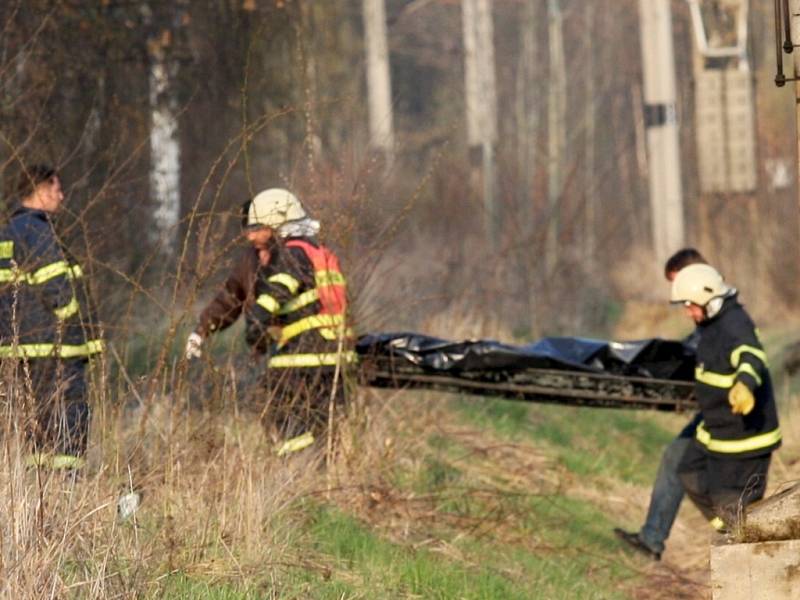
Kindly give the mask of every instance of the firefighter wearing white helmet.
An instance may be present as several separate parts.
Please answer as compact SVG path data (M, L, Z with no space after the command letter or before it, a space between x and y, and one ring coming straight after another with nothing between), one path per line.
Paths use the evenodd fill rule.
M699 343L696 351L695 394L704 419L698 426L694 443L685 452L678 469L681 481L688 495L715 528L720 530L729 529L733 525L737 509L763 497L771 455L781 444L781 434L766 355L758 338L755 325L738 300L736 289L726 284L717 270L707 264L695 264L683 268L673 280L670 302L683 304L687 314L698 325Z
M718 271L713 267L707 264L694 264L684 268L676 275L671 288L671 303L692 304L703 309L706 318L713 318L719 311L726 296L735 294L735 289L727 285Z
M296 196L287 190L279 188L271 188L258 193L249 205L247 216L247 223L248 227L263 226L276 229L288 222L296 222L307 218L307 214Z
M266 378L268 407L263 411L265 428L271 436L277 435L282 442L277 449L279 455L298 450L313 443L326 428L330 419L330 402L335 407L344 402L343 368L356 360L350 347L351 333L346 320L347 299L346 284L337 256L317 239L320 223L310 218L295 195L284 189L270 189L257 194L248 208L247 226L266 228L275 234L269 262L260 266L257 274L252 318L247 323L247 341L267 350L267 367Z

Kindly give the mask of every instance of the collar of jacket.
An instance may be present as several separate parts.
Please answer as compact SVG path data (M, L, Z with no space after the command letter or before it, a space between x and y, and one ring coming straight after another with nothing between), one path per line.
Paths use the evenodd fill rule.
M719 320L721 316L727 313L735 306L739 306L738 297L738 291L734 287L731 294L724 299L722 307L714 317L706 319L697 325L700 327L705 327Z
M13 218L24 215L28 214L44 221L50 221L50 215L45 211L40 209L36 209L23 206L20 206L12 212L11 218Z

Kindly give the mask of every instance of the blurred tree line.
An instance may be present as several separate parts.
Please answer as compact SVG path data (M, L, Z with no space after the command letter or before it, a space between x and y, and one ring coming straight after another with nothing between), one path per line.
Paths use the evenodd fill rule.
M0 6L0 170L5 210L14 204L13 184L23 164L47 161L60 168L68 194L68 213L61 217L64 235L92 272L106 323L122 323L121 315L167 315L203 299L224 274L224 258L235 242L241 203L264 186L291 186L323 221L323 237L340 250L351 276L361 331L424 326L426 316L449 312L467 321L494 317L522 337L556 333L605 335L622 300L664 300L667 292L650 250L637 0L494 0L492 7L498 114L495 170L498 242L487 242L483 199L468 152L465 121L464 54L461 0L385 0L396 143L394 161L369 149L362 1L262 0L155 1L131 0L8 0ZM797 209L792 188L775 188L761 166L757 194L701 197L696 183L691 81L692 37L685 1L673 1L688 241L698 245L741 288L759 282L747 298L791 307L796 300ZM791 103L770 88L771 7L753 7L752 50L757 70L760 162L791 158ZM162 108L174 118L178 157L177 222L166 233L154 219L160 201L153 187L155 114ZM159 64L167 85L157 86L153 76ZM554 160L561 174L553 188Z

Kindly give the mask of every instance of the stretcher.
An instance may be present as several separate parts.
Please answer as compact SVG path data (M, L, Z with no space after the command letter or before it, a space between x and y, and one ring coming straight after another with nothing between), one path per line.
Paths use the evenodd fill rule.
M514 346L487 340L450 341L412 333L365 335L357 341L356 350L359 355L359 384L376 388L405 389L424 389L473 395L498 397L519 401L608 408L649 409L663 411L684 411L698 408L693 396L694 354L680 342L656 339L627 342L610 342L580 338L546 338L524 346Z

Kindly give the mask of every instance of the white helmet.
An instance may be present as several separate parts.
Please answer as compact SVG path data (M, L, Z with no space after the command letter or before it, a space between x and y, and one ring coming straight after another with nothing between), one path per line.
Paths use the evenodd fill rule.
M720 301L712 304L721 304L721 300L731 293L732 288L726 284L718 271L708 264L692 264L680 270L673 281L671 291L671 303L691 303L705 308L713 299L720 299Z
M279 188L271 188L258 193L249 204L246 226L265 226L275 229L288 222L302 219L307 216L305 210L296 196L287 190Z

